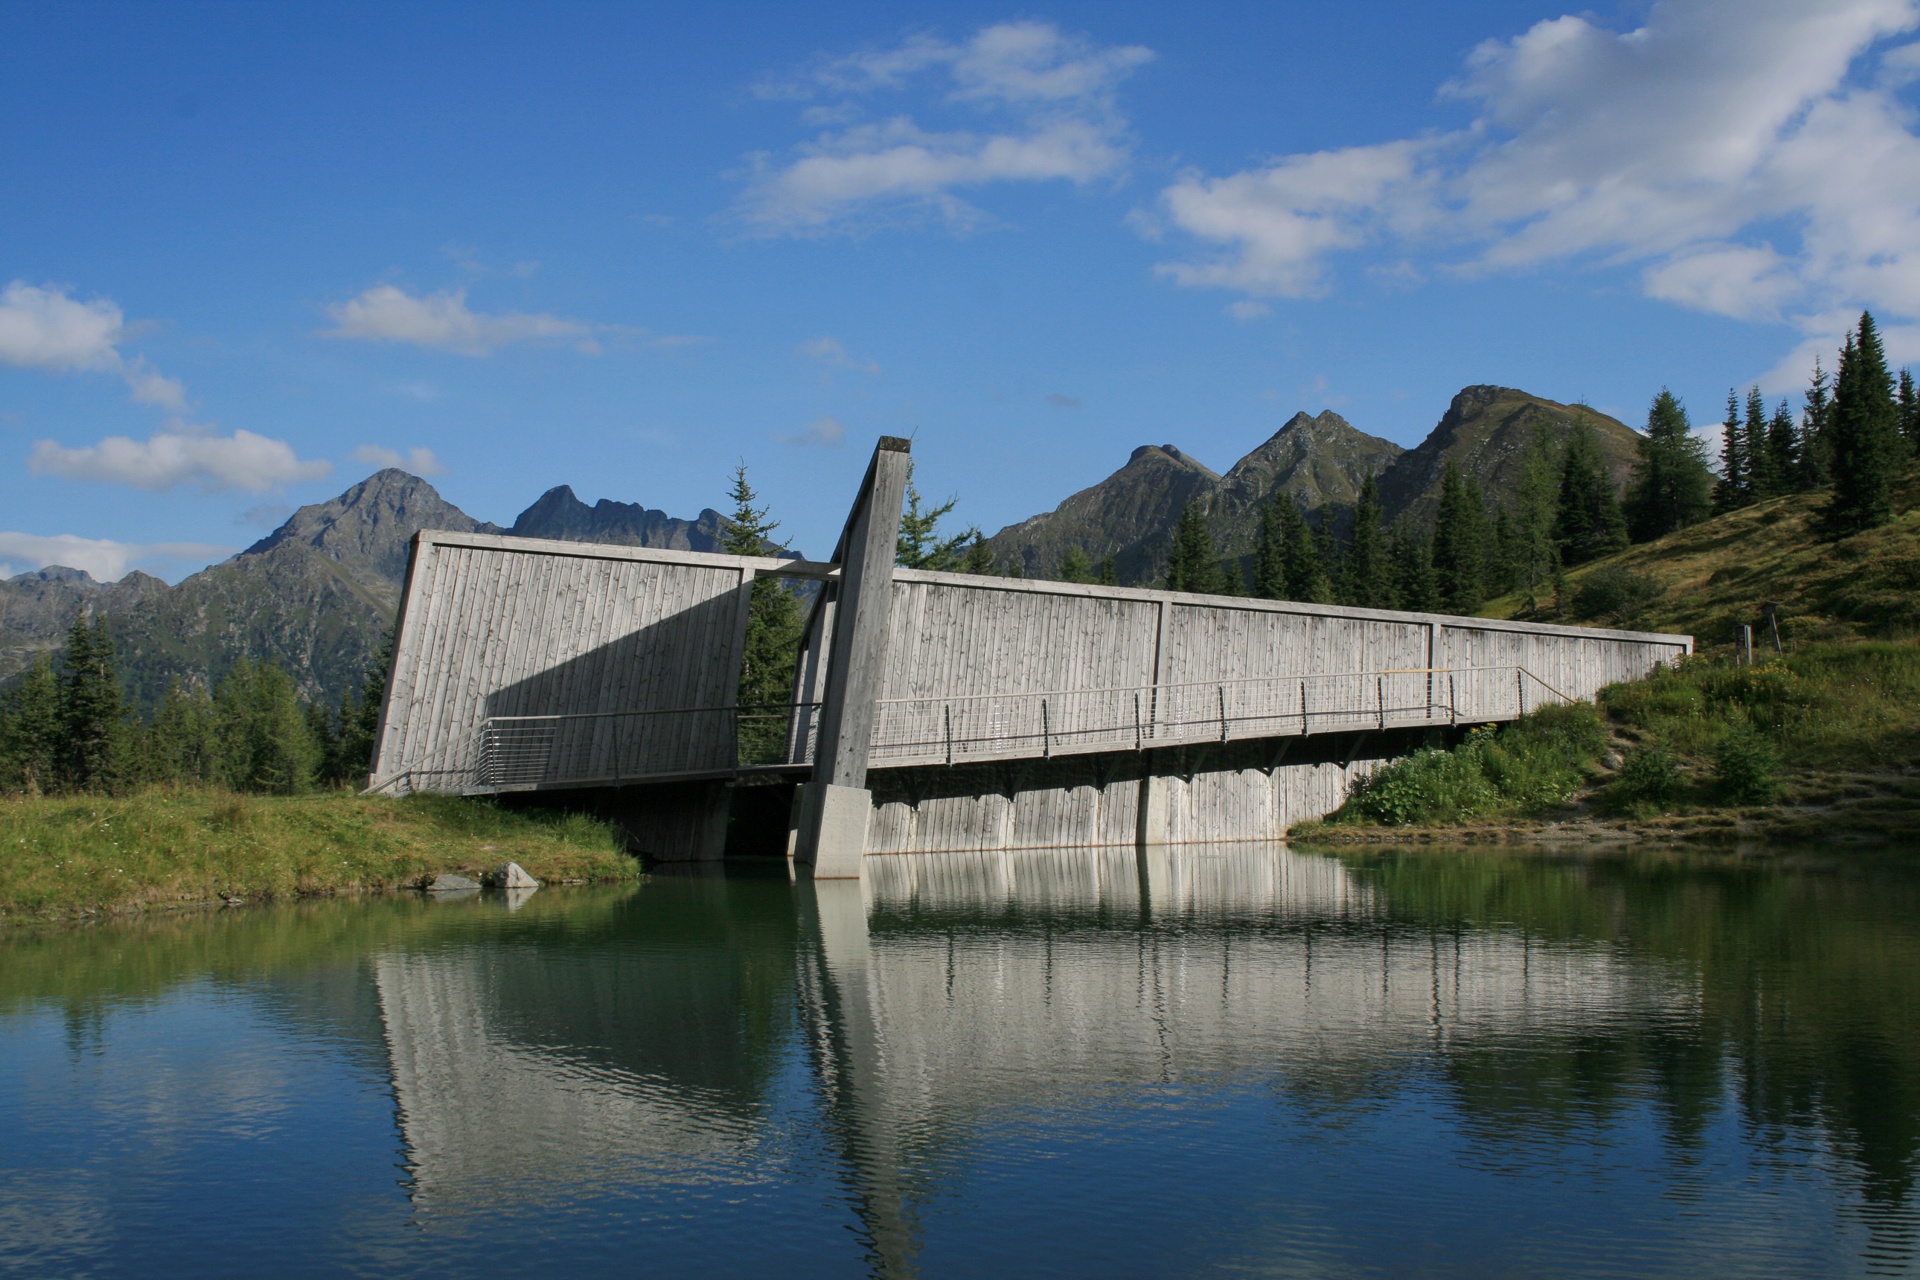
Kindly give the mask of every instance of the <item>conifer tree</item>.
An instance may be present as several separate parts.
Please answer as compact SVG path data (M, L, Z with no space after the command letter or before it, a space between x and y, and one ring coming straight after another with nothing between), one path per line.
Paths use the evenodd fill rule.
M1402 518L1393 526L1390 554L1394 571L1394 602L1392 607L1415 612L1437 612L1441 607L1440 583L1433 561L1430 542L1415 531L1408 520Z
M1168 590L1209 594L1219 594L1225 585L1219 557L1199 501L1190 500L1183 509L1175 530L1170 552L1166 586Z
M995 570L995 556L984 540L978 533L968 546L961 567L961 572L979 575L992 575Z
M1625 520L1591 429L1577 422L1570 434L1562 461L1561 482L1555 539L1565 564L1577 565L1624 548L1628 543Z
M1100 562L1096 580L1099 585L1110 586L1119 586L1116 558L1112 555L1108 555Z
M335 757L325 768L323 775L328 782L357 786L363 785L371 769L379 722L385 700L388 676L392 665L395 632L389 628L363 670L358 691L349 690L343 693L335 739Z
M90 622L83 614L71 626L62 658L62 710L64 722L61 735L59 768L66 786L82 791L106 789L116 780L118 757L127 744L126 704L115 669L114 648L103 617Z
M1857 329L1844 348L1837 373L1829 430L1833 493L1822 513L1822 521L1830 536L1844 536L1885 523L1892 515L1891 482L1906 451L1899 435L1898 409L1893 382L1871 313L1863 312Z
M1363 483L1355 510L1340 582L1340 603L1355 607L1390 608L1395 594L1392 565L1374 477L1368 476Z
M1313 531L1292 494L1281 490L1262 511L1262 533L1255 569L1254 593L1262 598L1307 601L1315 600L1321 572Z
M1713 477L1708 467L1704 444L1692 435L1684 407L1668 388L1662 388L1649 409L1646 431L1636 443L1639 453L1624 509L1632 538L1646 542L1705 519L1712 510Z
M320 762L320 745L315 742L291 677L277 666L241 658L221 681L214 695L214 714L220 757L219 780L234 789L296 795L310 788Z
M1920 453L1920 393L1916 393L1915 382L1910 369L1903 368L1899 376L1898 407L1900 432L1910 453Z
M1063 558L1058 571L1058 580L1071 583L1091 583L1094 579L1094 567L1090 559L1082 548L1076 545L1069 549Z
M804 624L797 601L776 575L756 575L752 585L738 693L738 749L742 763L769 763L781 757L787 739L786 708L791 704L800 633ZM764 555L779 524L769 518L769 507L759 504L743 463L737 466L730 495L735 508L727 523L725 547L734 555Z
M21 677L0 696L0 791L39 795L58 789L65 724L61 683L48 656L38 657Z
M1336 533L1332 512L1323 507L1319 523L1312 528L1310 564L1313 570L1313 576L1304 593L1297 599L1318 603L1331 603L1335 600L1344 557L1342 544Z
M1727 415L1722 425L1721 468L1719 481L1715 488L1713 502L1715 512L1726 512L1745 506L1751 501L1750 464L1737 394L1730 389L1728 397Z
M1767 410L1758 386L1751 386L1745 403L1744 447L1748 461L1750 502L1775 496L1783 491L1782 478L1775 475L1772 466L1772 455L1768 448L1769 426Z
M1829 377L1816 356L1814 372L1805 393L1797 453L1800 466L1800 486L1803 490L1821 487L1830 482L1830 442L1828 434L1832 408Z
M1260 527L1255 549L1252 589L1254 597L1265 599L1286 599L1285 556L1278 503L1286 495L1276 494L1274 499L1260 508Z
M202 685L187 686L175 677L166 692L147 731L146 772L150 781L182 785L208 784L218 780L218 751L214 736L212 699ZM350 728L354 721L343 718L342 728Z
M1782 399L1768 425L1766 437L1766 452L1769 473L1775 493L1791 493L1800 489L1800 469L1794 420L1787 402Z
M913 466L909 464L906 485L906 503L902 514L897 544L897 562L901 567L941 571L959 571L965 566L960 549L981 538L981 530L970 526L956 534L942 537L939 524L957 506L957 496L937 506L927 507L915 484Z
M1456 462L1450 460L1445 464L1432 548L1444 608L1451 613L1470 614L1485 600L1487 547L1485 510L1477 492L1468 482Z
M1536 424L1522 459L1510 523L1513 545L1509 552L1509 578L1503 589L1525 591L1529 609L1538 609L1537 592L1561 563L1554 532L1557 523L1561 478L1558 458L1544 425Z

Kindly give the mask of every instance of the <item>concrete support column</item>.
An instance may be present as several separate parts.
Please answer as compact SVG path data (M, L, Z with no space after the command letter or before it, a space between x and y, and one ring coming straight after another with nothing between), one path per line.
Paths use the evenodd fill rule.
M893 437L881 437L834 557L842 567L837 587L815 761L794 842L795 863L811 865L816 878L859 877L872 798L865 785L878 694L885 676L894 562L909 461L909 441Z
M1169 842L1169 812L1170 804L1168 779L1150 773L1139 782L1139 804L1137 824L1137 844L1140 849L1165 849Z

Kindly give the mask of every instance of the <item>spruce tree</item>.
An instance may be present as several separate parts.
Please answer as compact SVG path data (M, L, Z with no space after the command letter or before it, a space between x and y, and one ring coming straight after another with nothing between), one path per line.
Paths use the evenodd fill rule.
M913 466L909 464L906 486L906 503L902 514L897 542L897 563L905 568L960 572L965 567L961 548L981 539L981 530L970 527L950 536L941 536L940 523L957 506L957 496L937 506L927 507L915 484Z
M1218 595L1225 585L1220 558L1207 525L1201 505L1197 500L1190 500L1183 509L1175 530L1170 551L1166 586L1167 590Z
M1416 532L1407 519L1403 518L1393 526L1390 555L1393 564L1395 593L1393 607L1414 612L1437 612L1441 607L1440 583L1433 561L1430 542Z
M214 693L214 714L220 759L220 781L237 790L297 795L310 787L320 764L320 745L315 741L291 677L277 666L241 658L225 676Z
M1782 399L1768 425L1766 437L1766 453L1769 473L1776 493L1789 493L1797 491L1800 486L1800 465L1797 453L1797 442L1794 419L1787 402Z
M62 710L64 719L59 767L67 786L82 791L106 789L116 781L118 757L126 744L126 702L115 671L114 648L103 617L89 622L83 614L71 625L62 659Z
M1727 415L1722 425L1721 470L1719 481L1714 492L1713 504L1715 512L1726 512L1745 506L1751 501L1750 466L1746 446L1746 439L1737 394L1730 389L1728 396Z
M1828 435L1832 407L1828 375L1816 356L1814 371L1804 397L1801 426L1797 449L1800 474L1800 488L1804 490L1821 487L1830 482L1830 442Z
M1260 526L1255 548L1252 593L1255 597L1265 599L1286 599L1285 556L1278 507L1282 494L1276 494L1274 500L1262 505L1260 512Z
M1833 493L1822 513L1822 521L1829 535L1839 537L1884 524L1892 515L1891 481L1906 451L1899 435L1899 415L1893 382L1871 313L1863 312L1857 329L1844 349L1836 379L1829 432Z
M799 642L804 623L797 601L777 576L761 573L753 581L736 703L738 752L742 763L772 763L784 754ZM758 496L749 483L744 463L738 465L731 494L735 509L727 522L726 549L736 555L763 556L779 523L770 519L768 506L758 504Z
M1915 382L1910 369L1903 368L1899 376L1898 399L1899 425L1900 431L1910 453L1920 453L1920 394L1916 393Z
M1083 549L1076 545L1069 549L1063 558L1058 571L1058 580L1071 583L1091 583L1094 579L1094 568L1092 562Z
M1646 431L1636 442L1639 454L1624 506L1630 534L1635 541L1649 541L1705 519L1712 511L1713 477L1708 467L1704 444L1692 435L1684 407L1669 389L1663 388L1649 408Z
M38 795L58 790L65 731L62 685L48 656L38 657L18 680L0 696L0 791Z
M1775 476L1769 447L1769 422L1765 403L1758 386L1754 385L1750 389L1746 400L1744 420L1744 447L1748 461L1750 499L1755 501L1775 496L1784 491L1781 477Z
M147 730L146 772L149 780L176 785L203 785L217 781L219 752L214 737L212 700L203 685L186 686L177 677L170 684ZM356 720L342 717L341 728L351 728Z
M1364 479L1354 514L1340 581L1340 603L1354 607L1391 608L1394 596L1393 568L1383 524L1383 516L1374 477Z
M1119 586L1116 558L1112 555L1108 555L1100 562L1096 580L1099 585L1108 586Z
M1316 603L1333 603L1337 595L1337 584L1341 578L1344 555L1342 544L1335 531L1335 523L1331 511L1323 507L1318 525L1313 526L1311 540L1311 556L1305 561L1312 566L1313 575L1304 592L1298 599Z
M978 575L992 575L995 571L995 557L982 536L977 536L968 545L961 567L961 572Z
M1578 422L1570 433L1562 463L1556 541L1565 564L1577 565L1624 548L1628 542L1626 524L1592 430Z
M1443 606L1450 613L1472 614L1485 599L1486 525L1484 506L1455 461L1449 460L1444 467L1432 548Z
M1511 521L1510 579L1504 589L1525 592L1530 610L1538 609L1537 594L1542 584L1548 581L1560 563L1554 532L1558 519L1560 484L1560 466L1545 426L1537 423L1522 458Z
M1317 553L1313 531L1292 494L1281 490L1263 511L1261 548L1266 561L1256 560L1255 593L1264 598L1314 602L1321 577L1320 557Z

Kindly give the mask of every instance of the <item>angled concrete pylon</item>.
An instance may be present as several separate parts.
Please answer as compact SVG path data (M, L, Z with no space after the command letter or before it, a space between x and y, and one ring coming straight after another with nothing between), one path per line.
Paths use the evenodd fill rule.
M832 631L812 774L800 802L794 848L795 862L811 867L815 878L859 878L873 804L866 780L877 693L885 672L894 565L909 462L908 440L881 436L834 556L842 569L833 590Z

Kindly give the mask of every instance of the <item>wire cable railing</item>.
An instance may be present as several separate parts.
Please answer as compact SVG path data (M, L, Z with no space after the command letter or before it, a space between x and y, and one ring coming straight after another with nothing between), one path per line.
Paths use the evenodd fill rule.
M885 699L876 703L869 762L875 767L959 763L1133 750L1216 742L1512 719L1545 702L1573 701L1522 666L1501 666L1268 677L1101 689ZM612 783L806 766L815 758L819 703L785 703L578 714L491 717L481 726L471 776L480 789Z

